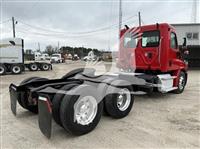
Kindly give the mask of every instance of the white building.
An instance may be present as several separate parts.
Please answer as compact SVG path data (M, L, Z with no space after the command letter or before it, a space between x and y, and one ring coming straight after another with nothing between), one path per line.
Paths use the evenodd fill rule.
M187 45L200 45L200 23L186 23L188 24L184 23L186 24L170 24L175 27L177 35L178 40L178 44L181 45L182 45L183 41L183 38L186 37L187 41Z

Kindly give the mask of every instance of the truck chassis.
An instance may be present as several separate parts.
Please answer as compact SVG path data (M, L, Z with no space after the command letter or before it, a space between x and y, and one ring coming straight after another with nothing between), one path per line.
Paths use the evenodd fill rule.
M38 113L39 128L44 135L49 138L51 137L51 124L52 118L67 131L75 135L82 135L88 133L94 129L100 120L103 109L107 114L114 118L122 118L128 115L132 108L134 101L134 94L143 94L148 91L153 91L155 88L161 91L162 85L159 76L153 76L145 74L129 73L105 74L106 75L95 76L95 69L86 69L80 68L72 71L63 76L61 79L50 79L34 77L26 79L18 86L11 84L9 88L11 103L11 110L15 116L17 113L17 102L24 108L34 113ZM185 80L182 90L183 91L186 84ZM176 87L168 91L177 89Z

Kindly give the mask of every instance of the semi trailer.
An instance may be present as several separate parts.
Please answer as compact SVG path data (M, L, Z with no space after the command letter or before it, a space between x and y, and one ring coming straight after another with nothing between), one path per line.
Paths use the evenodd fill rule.
M111 72L97 75L96 70L91 68L81 68L73 70L62 77L57 79L53 79L34 77L28 78L22 81L20 85L10 84L9 91L10 91L11 109L15 116L17 113L17 103L25 109L38 114L39 127L42 133L49 138L51 136L52 118L54 119L56 123L62 127L67 131L75 135L82 135L91 132L97 125L100 120L103 109L111 117L119 119L127 116L132 109L135 95L143 93L156 92L166 93L171 92L178 94L183 93L187 80L187 65L182 58L178 46L175 29L171 26L167 24L154 24L145 26L130 28L127 25L126 28L121 30L120 38L119 59L117 65L121 71L115 72Z
M40 70L45 71L52 69L52 65L51 65L50 61L39 60L35 57L36 58L27 61L24 57L24 40L20 38L7 38L9 39L4 39L0 41L0 75L3 75L9 72L10 72L13 74L18 74L22 73L27 67L30 71L36 71L40 69Z

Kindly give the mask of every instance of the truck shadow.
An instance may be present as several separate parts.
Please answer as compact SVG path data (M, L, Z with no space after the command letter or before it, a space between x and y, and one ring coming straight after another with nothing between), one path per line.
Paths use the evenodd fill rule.
M154 92L150 94L140 95L135 96L135 100L139 103L140 102L147 102L149 100L156 101L154 102L159 101L157 102L161 101L166 100L173 98L175 98L173 97L177 94L171 93L167 93L165 94L157 92Z
M28 111L18 111L16 117L19 118L24 118L31 117L35 117L38 115Z
M54 142L56 140L71 139L70 138L74 139L72 138L77 138L77 136L75 135L73 135L65 130L65 129L56 123L53 119L52 117L52 131L51 140L53 137ZM39 129L38 120L38 114L35 114L31 112L27 111L23 111L20 109L17 114L16 117L16 118L20 120L20 121L23 120L23 119L32 123L35 123L32 125L38 126L38 130ZM28 117L28 121L27 119Z
M71 139L79 137L80 137L82 136L77 136L70 133L60 126L54 122L52 124L52 132L51 139L55 141L57 140L58 142L60 140Z

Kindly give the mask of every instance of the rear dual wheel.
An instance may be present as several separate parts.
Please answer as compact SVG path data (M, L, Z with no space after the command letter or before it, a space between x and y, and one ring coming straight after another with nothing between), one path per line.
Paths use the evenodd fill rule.
M46 63L42 63L44 64L41 64L40 69L43 71L48 71L50 69L50 65Z
M63 88L68 89L73 88L77 90L71 95L67 95L69 94L64 95L62 99L54 98L53 103L55 103L57 99L57 108L55 107L52 111L54 116L55 121L60 124L69 132L76 135L82 135L88 133L94 129L97 125L100 120L103 109L103 102L98 100L98 94L97 90L93 87L88 85L79 85L81 86L73 85L68 85L63 87ZM59 95L55 95L55 97L57 96ZM55 118L56 115L57 118ZM56 108L57 110L54 109ZM57 111L56 113L54 112Z
M50 64L44 63L40 64L40 65L39 67L37 63L32 63L30 64L29 65L29 70L32 71L37 71L39 68L43 71L48 71L50 68Z
M22 71L22 66L17 64L13 64L11 67L11 72L14 74L20 74Z
M105 112L112 117L117 119L122 118L127 116L131 110L134 102L134 96L131 92L133 91L133 88L130 86L121 87L117 87L109 86L107 90L107 91L104 103L105 107ZM120 83L121 81L120 80L118 85L122 84Z
M62 125L60 118L60 106L64 96L66 95L62 93L56 93L56 94L53 99L52 102L52 115L56 123L60 125L61 127ZM61 87L59 91L67 91L78 85L79 84L66 84L68 85L63 85L65 86Z
M29 70L32 71L37 71L38 69L38 65L36 63L33 63L29 64Z

